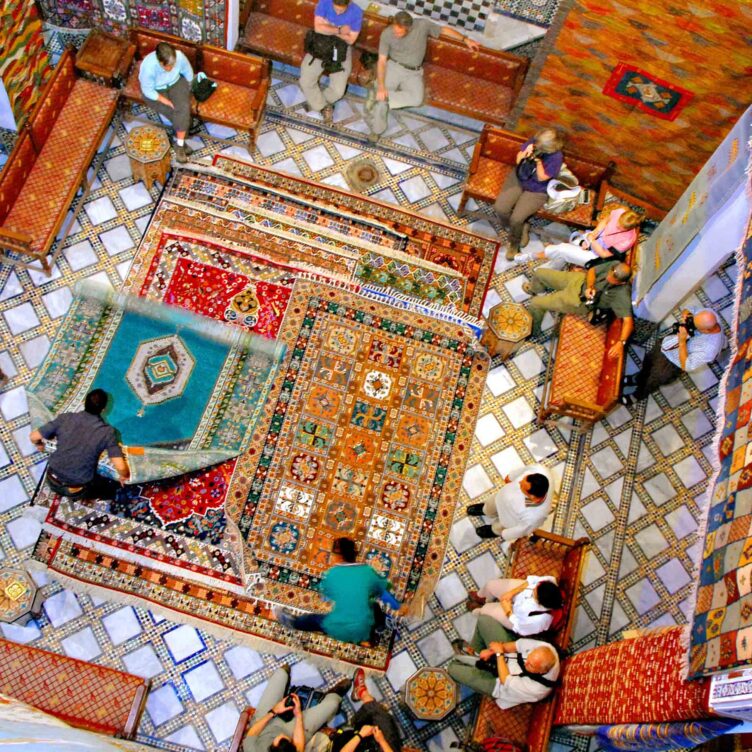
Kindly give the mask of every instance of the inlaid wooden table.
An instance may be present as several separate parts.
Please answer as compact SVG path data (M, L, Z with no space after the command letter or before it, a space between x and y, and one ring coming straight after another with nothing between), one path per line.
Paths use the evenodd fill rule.
M441 720L454 710L457 704L459 695L457 685L445 669L431 667L424 667L406 680L404 691L404 702L415 717L421 720L432 721Z
M3 568L0 572L0 621L7 623L24 623L33 617L39 615L42 600L41 593L27 572L21 569Z
M505 361L531 333L533 321L531 315L523 305L515 303L499 303L490 310L486 321L487 327L480 341L492 357L499 356Z
M76 54L75 67L84 76L95 80L106 85L120 87L126 78L135 53L135 46L126 41L106 32L96 29L92 29L81 48Z
M168 137L164 129L150 125L132 127L125 141L125 148L130 161L132 174L135 180L142 180L149 191L156 180L163 185L171 168L170 145Z

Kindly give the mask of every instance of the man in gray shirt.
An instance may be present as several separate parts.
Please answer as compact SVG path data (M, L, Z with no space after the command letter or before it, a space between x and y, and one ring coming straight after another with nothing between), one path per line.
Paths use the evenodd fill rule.
M370 92L366 107L366 118L372 133L368 138L374 143L386 129L389 109L421 106L424 96L423 63L426 53L429 36L437 38L442 34L448 38L463 42L473 51L479 50L479 44L474 40L449 27L442 27L427 18L414 19L404 10L394 15L392 24L383 31L380 39L377 69L376 90Z

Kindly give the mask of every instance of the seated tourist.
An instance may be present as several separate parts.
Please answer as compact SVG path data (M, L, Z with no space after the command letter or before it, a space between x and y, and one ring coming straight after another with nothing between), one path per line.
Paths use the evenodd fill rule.
M478 592L470 591L468 603L475 613L490 616L495 619L511 633L521 636L531 636L555 630L561 622L563 603L562 593L554 577L529 575L526 579L514 579L500 578L489 580Z
M175 131L175 157L178 163L185 163L192 150L184 142L191 123L191 84L194 74L190 63L184 53L161 41L154 51L145 56L141 63L138 77L142 94L147 105L170 121Z
M623 350L634 328L631 300L631 268L623 262L614 261L593 266L586 271L563 271L539 267L534 270L532 280L522 285L523 291L534 296L528 302L528 309L534 321L534 330L538 331L546 311L590 317L596 312L600 315L611 314L622 321L620 339L608 350L609 357L617 357ZM554 292L545 293L546 287Z
M596 226L592 231L584 234L579 243L568 242L549 245L542 251L533 256L521 253L514 257L514 261L518 263L528 262L538 259L548 259L545 268L562 269L569 263L579 266L583 266L598 259L624 261L626 253L632 248L638 237L638 228L641 221L640 215L624 206L616 206L602 211Z
M552 691L560 672L559 658L555 648L545 642L524 637L512 642L507 631L499 622L487 615L480 615L473 638L469 644L457 639L453 644L458 654L447 664L447 671L458 683L463 684L480 693L494 698L500 708L507 709L523 703L535 702L545 698Z
M547 186L550 179L558 175L564 160L562 150L564 137L554 128L544 128L523 144L516 156L516 167L509 172L494 205L495 210L502 224L508 231L508 243L506 251L506 259L512 261L526 244L527 220L543 207L548 199Z
M332 742L328 752L352 752L365 748L371 750L375 748L383 752L401 752L402 744L397 723L385 705L376 701L367 689L364 670L360 668L355 673L351 695L351 701L363 703L348 722L336 730L332 736ZM366 741L370 737L376 743L368 745Z
M552 478L550 472L546 467L538 464L524 467L505 479L505 484L488 502L469 505L466 510L469 516L488 516L492 522L476 528L476 533L482 538L502 537L504 541L511 542L528 535L543 523L550 512L552 501Z
M708 309L703 309L693 314L688 310L682 311L681 320L673 328L671 332L658 339L651 351L646 354L640 371L625 378L624 385L637 387L633 394L621 396L622 404L629 405L636 400L642 400L661 386L678 378L682 372L693 372L716 359L727 342L716 313Z
M30 440L43 452L45 439L57 439L57 448L50 456L47 467L46 480L53 492L73 499L87 497L111 498L114 494L116 484L96 473L99 456L106 451L119 475L121 484L128 480L130 472L119 443L116 430L100 416L109 402L107 393L101 389L93 389L85 398L84 410L76 413L63 413L30 434Z
M355 643L367 642L371 639L372 630L376 623L374 608L377 598L396 610L401 606L388 591L386 579L380 576L370 564L356 562L357 550L354 540L343 536L334 541L333 551L335 563L324 575L318 589L325 598L334 604L329 613L311 613L294 616L282 609L278 610L276 615L279 622L291 628L307 631L320 631L338 640Z
M289 665L284 665L272 674L262 695L243 743L243 752L310 752L326 747L327 739L320 729L336 716L339 710L342 698L350 687L351 681L343 680L330 689L320 703L303 711L296 694L288 695L290 669ZM291 720L285 720L279 716L290 712L294 715Z

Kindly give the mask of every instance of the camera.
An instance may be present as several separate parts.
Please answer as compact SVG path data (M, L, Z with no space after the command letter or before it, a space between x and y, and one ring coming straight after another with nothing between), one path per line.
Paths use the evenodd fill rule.
M692 314L688 314L684 321L677 322L673 324L670 330L670 334L678 334L681 327L685 328L688 336L690 337L694 335L696 331L696 328Z

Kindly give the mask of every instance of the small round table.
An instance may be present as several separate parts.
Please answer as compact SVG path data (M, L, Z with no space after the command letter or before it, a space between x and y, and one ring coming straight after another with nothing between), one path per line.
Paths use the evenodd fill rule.
M0 621L7 623L24 623L31 618L39 615L42 601L41 593L27 572L19 569L3 568L0 572Z
M135 180L142 180L149 191L156 180L163 185L171 168L170 143L164 129L150 125L132 127L125 141L125 149L130 160L131 170Z
M414 716L420 720L433 721L441 720L454 710L458 701L458 688L456 683L444 669L432 667L424 667L408 678L405 684L405 703Z
M523 305L515 303L499 303L490 310L486 321L487 327L481 339L481 343L485 346L490 356L501 356L502 360L506 360L531 333L533 321L531 315Z

